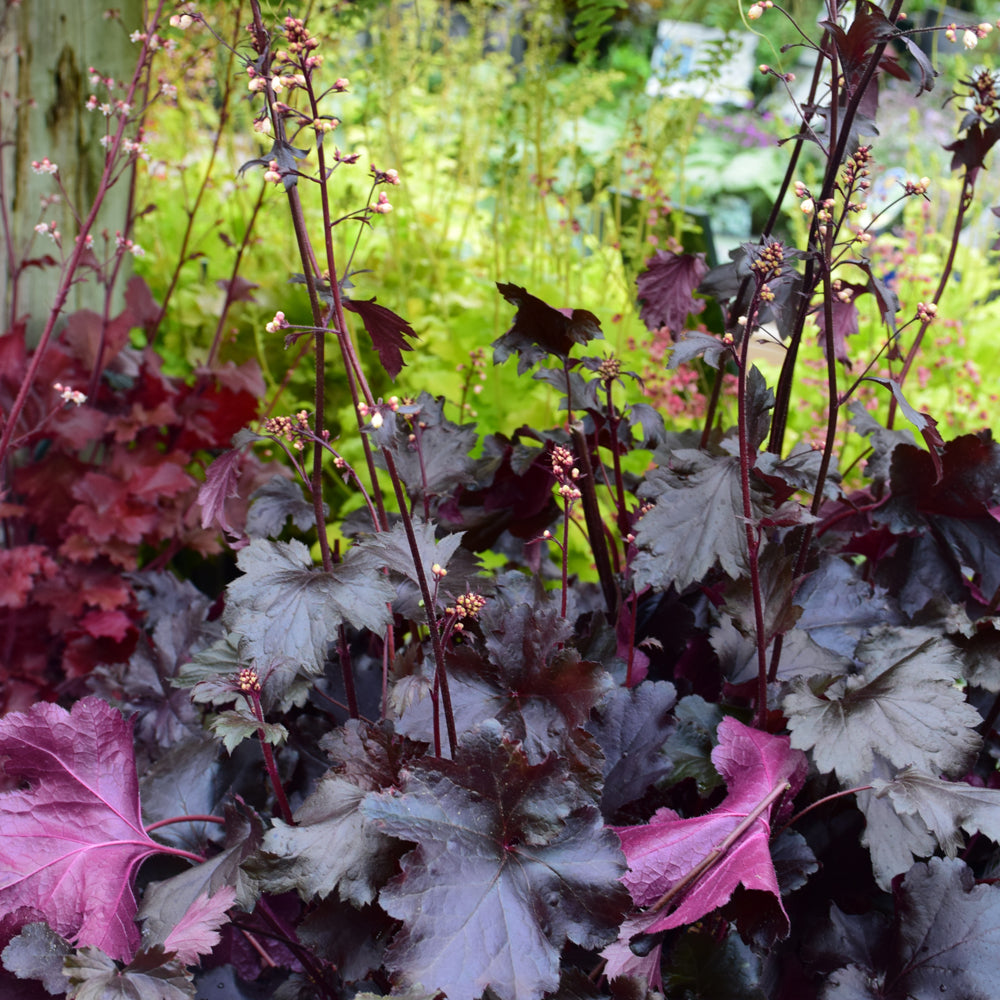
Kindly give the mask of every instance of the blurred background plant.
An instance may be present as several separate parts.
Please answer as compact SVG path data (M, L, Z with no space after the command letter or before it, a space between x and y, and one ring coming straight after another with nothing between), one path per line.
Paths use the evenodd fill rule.
M716 260L760 231L781 180L788 154L778 141L793 133L787 92L753 70L762 61L803 78L788 87L801 98L810 52L790 46L799 36L784 17L749 23L741 4L696 2L432 2L404 4L362 0L351 3L290 5L328 37L324 51L351 85L335 110L342 120L329 140L383 169L397 169L403 184L392 192L394 211L363 237L352 295L377 298L409 321L423 340L421 371L375 389L413 396L423 389L444 395L487 430L511 431L523 423L545 424L557 402L549 385L527 396L513 372L480 364L477 353L503 332L508 319L494 282L511 281L550 301L591 310L601 318L610 349L646 378L647 391L676 427L698 426L707 378L663 368L664 338L644 329L635 303L635 277L655 249L680 244ZM159 300L171 299L156 341L170 372L181 373L208 356L260 360L274 405L287 412L307 403L313 393L308 369L296 370L279 337L266 334L265 322L280 308L292 323L308 323L306 293L285 281L295 269L292 239L254 174L238 177L239 166L268 147L268 136L255 134L237 64L207 32L186 33L179 56L161 65L161 84L181 86L176 104L155 106L146 125L152 159L140 178L137 204L154 206L139 222L137 238L151 250L137 265ZM978 428L998 390L989 332L996 326L994 221L988 214L970 227L941 311L940 337L928 345L914 404L937 411L954 432ZM901 175L948 177L947 144L959 112L943 100L980 54L964 52L959 41L939 64L947 73L918 113L912 85L890 80L881 117L893 125L876 141L874 179L891 201ZM872 254L889 256L903 306L925 298L946 247L936 236L956 210L957 184L935 182L930 208L889 217ZM822 352L807 354L790 431L792 440L824 433L813 417L823 405L807 374ZM223 38L239 38L245 5L217 3L212 24ZM366 197L366 175L356 172L331 188L345 214ZM795 200L789 196L775 233L793 239L805 231ZM914 26L951 16L923 2L907 7ZM814 27L820 4L799 0L788 9L806 29ZM879 316L862 316L856 342L879 345ZM712 29L691 56L678 41L691 25ZM341 259L348 259L356 232L339 226ZM980 205L998 201L996 182L985 179ZM731 76L739 86L720 103L716 91ZM799 171L808 184L814 167L806 154ZM935 49L949 46L941 32L927 42ZM961 16L989 15L981 2ZM718 318L706 313L704 323L718 332ZM943 370L959 376L928 378Z

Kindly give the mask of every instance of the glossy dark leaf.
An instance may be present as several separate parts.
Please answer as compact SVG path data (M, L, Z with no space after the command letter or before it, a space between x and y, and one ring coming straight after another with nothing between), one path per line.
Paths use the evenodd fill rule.
M360 907L370 903L395 870L400 851L396 840L383 834L358 808L367 793L398 784L400 768L425 747L394 735L388 724L378 727L351 721L326 743L335 759L335 767L328 771L294 814L295 825L290 825L277 818L265 836L261 852L244 866L267 892L277 893L294 890L305 900L327 897L335 891L340 899Z
M988 431L978 435L965 435L948 442L941 456L942 476L935 476L931 458L921 450L905 445L897 447L892 454L891 476L892 498L877 515L878 522L887 524L898 534L924 527L942 559L956 568L968 567L974 574L973 582L987 602L1000 586L1000 525L990 511L1000 502L1000 449Z
M246 525L246 532L252 538L277 538L284 529L289 518L298 530L307 531L315 527L315 510L313 504L303 496L302 488L297 482L281 475L276 475L252 494ZM328 513L327 505L323 504L324 515Z
M105 954L97 948L80 948L76 953L67 957L64 963L64 972L69 985L69 995L75 1000L189 1000L195 996L193 976L180 962L159 952L142 952L122 970Z
M872 783L877 797L887 796L898 813L917 817L934 836L940 846L950 857L954 857L964 842L960 830L970 834L981 833L992 840L1000 843L1000 789L975 787L964 782L946 781L912 768L905 768L890 782L876 780Z
M681 592L691 583L702 579L717 565L731 577L736 578L746 571L746 542L738 459L730 456L715 457L695 450L681 450L670 453L669 466L662 466L649 473L639 491L639 496L656 501L655 506L638 523L635 532L640 552L633 563L637 587L651 586L664 590L672 584ZM755 516L762 516L767 508L758 491L754 492Z
M812 750L817 767L824 773L833 771L847 785L863 783L872 770L876 754L897 767L913 766L934 773L961 773L980 744L975 728L982 719L954 684L960 668L954 648L945 640L921 630L882 627L858 645L855 656L862 665L861 673L826 682L819 678L797 681L783 703L795 748Z
M647 681L631 689L620 687L613 689L597 707L588 728L595 737L604 755L604 786L601 804L604 815L610 818L623 806L639 798L649 786L665 776L671 769L671 761L664 755L664 745L675 727L671 712L676 702L676 689L672 683Z
M70 944L43 922L27 924L7 945L2 952L3 967L21 979L39 979L48 994L59 995L65 992L68 984L63 973L63 960L73 952Z
M850 370L851 364L847 341L849 337L858 333L859 327L859 316L856 301L858 294L866 291L866 286L847 282L843 282L830 300L832 319L832 326L829 340L833 347L834 358ZM826 327L827 319L825 303L821 303L814 314L819 332L819 341L825 354L828 342Z
M330 573L315 567L307 548L300 541L279 542L255 539L237 557L243 575L229 585L224 622L246 650L247 656L255 661L269 697L284 707L303 701L313 679L322 674L329 647L342 624L379 631L390 619L386 604L393 599L394 589L380 572L379 560L357 548L351 548Z
M478 437L473 424L458 425L444 416L445 400L422 392L414 403L418 411L407 421L405 433L398 434L391 448L398 472L404 483L411 499L418 501L428 498L440 499L453 495L459 488L475 483L475 462L470 455L476 447Z
M863 580L857 569L849 560L831 555L823 560L818 568L802 582L796 592L795 603L803 609L797 625L821 646L844 657L852 657L857 643L866 632L877 625L902 625L903 617L894 601L886 591Z
M995 120L987 124L976 121L966 130L966 134L943 148L953 152L951 169L956 170L961 167L973 175L985 166L985 158L1000 139L1000 120Z
M625 868L613 834L602 828L598 812L555 756L531 766L519 744L503 738L496 723L466 737L454 761L429 759L412 767L401 792L371 794L361 809L388 834L418 845L402 861L402 872L380 893L379 904L404 925L388 952L388 964L405 983L443 990L451 1000L476 1000L487 986L502 1000L536 1000L559 985L559 953L566 939L588 948L600 947L613 936L627 900L617 880Z
M729 348L724 345L719 337L700 331L684 331L671 348L667 367L674 370L681 364L687 363L699 356L703 357L706 364L714 368L718 368L722 357L729 352Z
M507 603L501 595L489 599L480 617L484 653L468 647L456 652L449 664L453 707L459 734L473 729L487 719L498 719L507 735L521 741L529 762L537 764L553 752L570 753L587 772L594 764L594 748L580 731L594 706L608 690L611 679L600 664L582 659L575 649L564 647L570 631L556 604ZM433 706L427 697L406 710L399 723L400 730L415 739L433 740Z
M713 764L711 755L716 742L717 729L723 717L722 709L717 705L706 701L698 695L689 695L679 702L675 711L675 727L664 747L664 752L671 765L668 781L672 784L691 778L696 782L699 794L704 796L723 783Z
M932 858L929 862L914 865L895 889L895 919L886 946L865 957L858 948L855 965L832 972L822 997L837 1000L871 997L875 999L901 997L930 1000L945 996L960 997L964 1000L992 1000L995 994L997 950L1000 946L1000 888L993 885L976 885L972 871L960 860Z
M646 262L646 268L636 279L638 297L642 307L639 315L649 331L654 331L666 326L676 342L689 316L699 314L704 308L704 300L694 298L693 294L709 270L703 254L688 254L659 249Z
M510 283L497 283L497 287L503 297L517 309L511 328L493 343L495 364L501 364L515 352L518 356L518 373L522 374L549 354L566 361L574 345L583 345L596 338L604 338L597 317L584 309L562 310L554 308L521 287Z
M359 315L371 339L383 367L392 380L396 378L404 366L402 351L413 351L410 341L418 339L415 331L407 322L390 309L377 303L374 297L370 300L354 300L345 298L342 300L344 308Z
M937 428L937 422L929 413L918 411L908 403L903 395L902 388L895 380L866 376L866 380L875 382L884 386L890 390L904 416L917 428L927 445L929 455L935 470L935 483L939 482L943 474L942 460L938 452L944 448L944 442Z

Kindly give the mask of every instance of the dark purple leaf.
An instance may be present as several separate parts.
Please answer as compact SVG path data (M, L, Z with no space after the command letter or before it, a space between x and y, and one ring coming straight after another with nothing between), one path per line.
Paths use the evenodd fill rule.
M832 340L835 358L850 369L851 365L847 344L847 338L858 333L859 327L859 317L856 301L857 296L867 290L867 286L848 282L841 282L836 294L831 297L830 304L832 315ZM821 303L814 314L819 331L819 342L825 353L827 348L826 311L825 303Z
M574 345L587 343L592 339L603 338L598 318L586 310L563 310L554 308L522 287L507 283L497 283L497 287L503 297L517 309L511 328L493 343L495 364L501 364L515 352L518 356L518 371L521 375L549 354L566 361Z
M220 798L219 744L202 730L174 746L150 767L145 769L140 781L143 820L146 825L162 820L184 815L204 815L212 813ZM169 824L157 830L158 839L171 845L195 851L216 833L215 823Z
M595 709L588 729L595 737L604 755L604 787L601 804L604 815L609 818L623 806L641 797L648 787L666 775L671 769L671 762L664 754L664 745L675 727L671 711L676 703L676 690L671 682L647 682L630 689L616 687Z
M1000 947L1000 888L993 885L976 885L972 873L962 861L934 858L927 863L914 865L895 892L898 927L895 952L886 977L886 987L895 994L917 997L938 997L950 994L969 1000L988 1000L995 995L997 954Z
M64 963L64 972L73 1000L191 1000L195 995L193 976L179 961L168 957L161 952L140 952L130 964L121 970L106 954L95 948L81 948L74 954L67 956Z
M639 520L635 532L640 551L633 564L637 589L648 586L666 590L672 583L680 592L693 582L700 580L717 564L733 579L746 572L746 541L738 459L730 456L712 456L704 452L686 449L670 453L670 464L653 470L639 489L639 496L657 501L655 506ZM755 517L762 517L768 511L759 489L752 486Z
M315 677L322 675L330 644L335 642L341 624L378 631L391 620L386 604L393 599L394 589L381 572L378 558L358 547L352 547L330 573L314 566L309 550L300 541L278 542L254 539L238 554L237 561L243 575L228 586L224 624L238 638L248 659L255 660L270 703L286 706L304 700Z
M283 475L276 475L252 494L246 525L246 532L252 538L277 538L284 529L289 517L300 532L315 527L315 507L303 495L301 487L297 482ZM324 513L328 513L327 505L323 504Z
M944 442L937 428L937 421L928 413L915 410L905 399L901 387L897 381L873 376L866 376L864 380L877 382L890 390L904 416L919 430L927 445L929 454L935 470L935 483L939 482L943 473L941 458L939 452L944 446Z
M897 813L915 817L932 833L940 846L950 857L954 857L964 842L960 830L970 834L981 833L993 841L1000 842L1000 790L976 787L963 782L947 781L922 772L914 768L905 768L890 782L875 780L873 785L876 796L889 798Z
M903 617L895 603L886 591L863 580L857 568L849 560L836 556L829 556L822 561L819 567L800 584L794 602L804 610L796 625L821 646L844 657L852 658L857 643L868 630L877 625L902 625Z
M404 924L389 950L387 963L407 986L420 982L428 990L443 990L450 1000L476 1000L488 986L502 1000L536 1000L559 984L559 952L567 939L587 948L601 947L613 936L627 900L617 880L625 869L613 833L602 828L599 812L556 756L532 766L518 743L502 738L498 724L489 724L464 739L454 760L430 760L413 764L402 791L371 794L361 810L388 834L418 845L402 861L402 872L380 893L380 906Z
M706 364L714 368L718 368L722 355L729 353L729 349L723 344L719 337L700 331L684 331L679 335L670 351L667 368L676 369L680 364L687 363L699 356L703 356Z
M5 947L2 954L3 966L19 978L40 980L47 995L60 995L66 992L67 982L62 969L64 959L73 952L68 942L44 923L40 922L26 925Z
M142 826L130 722L100 698L88 697L76 701L70 713L54 704L37 704L27 713L11 713L0 720L0 758L6 778L16 784L14 789L0 794L0 912L31 906L56 932L79 945L92 945L122 960L130 959L140 938L134 922L136 903L132 887L135 873L144 859L164 849L149 837Z
M845 74L852 76L864 68L876 45L887 42L899 34L898 29L875 4L867 0L861 0L857 5L853 19L846 30L838 23L826 20L820 21L820 26L829 31L837 49Z
M580 769L581 781L592 782L589 773L595 765L596 749L580 728L589 719L591 709L608 689L611 680L600 664L582 659L575 649L563 647L571 632L558 607L546 602L535 606L525 603L508 604L499 597L490 597L480 616L479 626L484 638L484 654L468 646L456 650L448 665L458 733L468 732L487 719L499 719L506 735L521 741L530 764L538 763L553 752L566 753ZM433 738L433 706L427 697L405 710L398 727L409 736L430 742Z
M768 386L764 377L758 368L755 366L750 369L746 379L746 417L747 431L751 452L756 453L767 434L770 426L770 412L774 405L775 399L773 390Z
M451 496L460 488L475 483L475 462L470 453L476 448L478 437L474 424L459 425L444 417L444 399L422 392L415 402L416 411L407 423L404 430L396 435L390 447L399 473L412 500L421 501L426 497L438 500Z
M915 96L919 97L922 93L933 91L934 81L938 74L929 57L914 39L906 35L902 35L898 38L905 46L909 54L917 65L920 72L920 82Z
M658 250L646 262L646 269L636 279L639 300L643 304L639 316L651 332L667 326L673 340L678 341L689 315L698 315L704 308L704 300L694 298L693 294L709 270L703 254L676 253L668 250Z
M854 655L862 665L862 673L832 680L819 678L796 682L783 703L795 748L810 749L821 773L836 771L838 778L847 785L864 783L870 775L877 755L897 767L912 765L932 773L961 773L981 742L975 729L982 719L954 684L961 668L951 643L926 630L880 627L859 644Z
M964 136L945 146L946 150L954 152L951 165L952 171L962 167L973 176L985 166L985 158L1000 138L1000 118L986 125L976 121L968 128Z
M892 453L891 476L892 499L877 515L877 522L886 524L897 534L927 526L931 528L929 539L943 562L951 565L953 573L960 573L966 587L970 586L964 568L973 569L972 591L986 604L1000 585L1000 525L993 512L1000 502L1000 450L988 431L980 435L964 435L947 443L940 457L942 474L936 477L931 455L911 446L899 446Z
M895 917L890 933L881 935L881 946L864 947L857 936L869 928L858 924L860 918L842 918L842 924L852 919L857 929L846 927L842 935L852 946L846 954L855 964L832 973L823 996L841 1000L860 1000L903 997L923 1000L951 995L966 1000L991 1000L995 995L997 950L1000 946L1000 888L993 885L976 885L972 871L960 860L932 858L929 862L915 864L894 889ZM839 941L828 934L822 945L832 961L836 956Z
M237 274L233 279L218 279L216 283L217 287L226 292L229 303L241 302L257 302L252 293L252 291L260 286Z
M383 367L392 379L396 378L404 365L402 352L414 350L408 339L418 339L416 333L408 323L393 311L376 303L376 297L369 300L359 300L343 299L344 308L356 313L360 316L369 335Z
M243 865L267 892L276 893L295 890L305 900L327 897L335 891L340 899L360 907L367 905L395 871L400 852L398 842L382 833L358 808L367 793L398 785L401 767L418 758L426 746L395 736L390 725L375 726L351 720L324 742L336 762L294 814L295 826L276 819L265 836L260 854Z

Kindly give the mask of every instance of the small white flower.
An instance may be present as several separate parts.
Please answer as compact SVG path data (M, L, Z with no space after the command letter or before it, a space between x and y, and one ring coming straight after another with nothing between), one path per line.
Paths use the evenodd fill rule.
M71 402L78 406L85 402L87 398L86 394L78 390L75 390L56 381L52 386L60 395L65 402Z
M978 41L978 36L974 30L966 29L963 34L963 44L966 49L971 50L977 47Z

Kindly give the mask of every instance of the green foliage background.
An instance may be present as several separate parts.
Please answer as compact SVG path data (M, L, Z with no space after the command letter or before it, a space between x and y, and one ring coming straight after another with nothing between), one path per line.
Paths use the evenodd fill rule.
M469 399L464 417L477 416L483 432L556 422L554 392L542 384L528 394L511 367L472 372L469 353L484 349L509 326L512 310L495 291L495 281L513 282L555 305L590 309L601 319L609 349L648 379L657 403L670 393L673 424L699 425L695 395L706 383L682 386L663 370L662 354L638 319L633 280L652 250L679 239L688 249L706 249L699 225L733 202L748 206L755 226L777 188L788 154L776 141L795 129L765 108L781 106L781 95L758 94L750 111L714 108L698 97L648 97L644 92L655 25L659 17L702 21L733 31L753 28L769 61L791 69L800 52L776 52L796 32L774 12L750 25L738 4L659 3L617 11L602 45L574 62L573 7L551 0L531 5L531 17L478 0L458 5L425 2L404 5L369 1L307 11L323 37L324 73L350 79L350 92L328 99L342 123L327 141L361 157L358 166L342 168L329 188L341 215L361 207L369 193L367 164L398 169L403 186L392 189L393 212L362 234L352 222L336 229L342 267L360 236L351 295L380 301L407 319L420 335L419 364L404 370L396 385L375 379L384 394L414 395L423 389L455 401ZM140 202L156 206L141 219L136 238L151 251L140 268L161 297L190 213L194 215L192 239L160 344L170 370L182 372L207 354L238 245L249 227L262 184L260 170L236 171L268 148L253 131L241 66L205 33L187 35L182 59L172 62L180 94L176 107L157 105L149 121L153 161L141 179ZM987 223L980 223L977 239L959 253L958 274L942 306L942 334L927 350L922 388L907 390L954 432L980 428L997 401L998 381L990 344L1000 308L994 294L996 267ZM305 292L287 281L298 265L280 188L266 190L240 274L259 287L229 313L223 358L259 358L272 391L274 413L311 406L311 373L263 327L280 308L292 324L309 322ZM930 216L914 203L872 250L896 276L905 309L928 297L940 264L954 195L943 150L955 112L939 111L940 140L914 110L884 141L911 174L935 177ZM810 385L809 366L820 363L815 349L805 358L795 436L812 437L822 391ZM216 4L214 26L224 37L240 39L247 5ZM858 358L871 357L885 337L873 307L853 343ZM726 50L703 52L694 77L709 85ZM962 54L938 60L954 80L974 64ZM815 23L817 3L797 3L790 9L808 25ZM789 203L781 228L790 236L803 224ZM211 153L221 118L229 120L222 143ZM951 87L945 79L931 100L938 106ZM306 204L319 208L310 185L303 185ZM808 183L811 168L806 157L800 175ZM329 374L335 400L340 376Z

